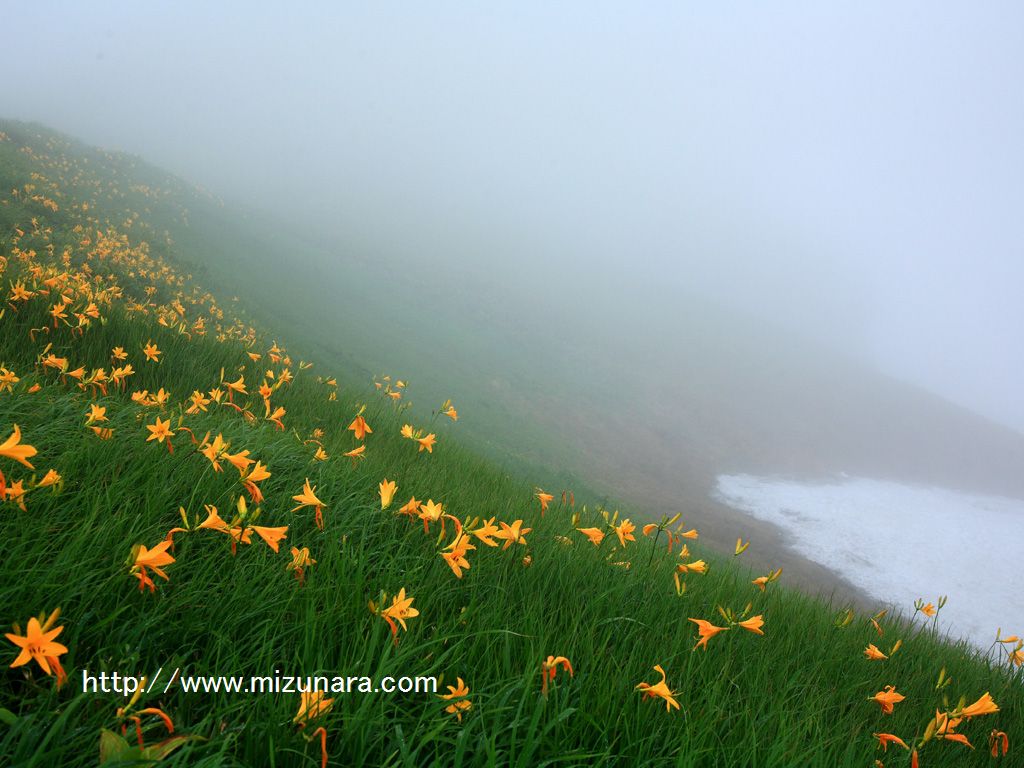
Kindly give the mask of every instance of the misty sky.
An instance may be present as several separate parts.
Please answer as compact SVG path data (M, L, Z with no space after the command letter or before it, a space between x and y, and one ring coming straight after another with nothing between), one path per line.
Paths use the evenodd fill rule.
M3 2L7 33L0 49L0 116L36 120L103 147L128 150L233 200L300 221L388 258L452 271L484 285L527 274L539 293L594 287L618 299L608 310L622 312L646 296L703 295L813 336L1024 431L1022 203L1024 199L1024 6L1017 3L567 3L271 4Z

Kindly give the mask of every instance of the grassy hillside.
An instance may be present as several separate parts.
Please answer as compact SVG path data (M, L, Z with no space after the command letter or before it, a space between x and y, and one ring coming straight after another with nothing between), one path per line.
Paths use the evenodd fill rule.
M458 421L444 414L440 395L421 400L415 384L370 377L375 364L345 369L323 365L315 340L285 337L259 302L270 292L240 254L237 287L206 265L209 254L180 234L191 229L191 205L210 206L205 196L133 159L91 150L38 127L0 122L0 252L6 303L0 325L0 469L3 473L1 623L9 628L0 687L0 765L352 765L636 765L827 766L910 765L911 752L893 744L883 755L873 734L894 733L919 752L920 765L988 765L990 732L1006 732L1012 762L1024 736L1024 690L1017 643L990 660L942 640L924 615L869 617L792 591L785 575L759 587L744 563L759 546L728 560L710 555L685 518L631 531L629 511L605 510L574 488L548 485L557 467L542 478L498 466L461 435L476 416L469 397L455 396ZM367 677L369 691L334 692L313 706L297 693L188 692L184 681L192 675ZM136 698L82 687L85 674L147 676L147 691ZM384 677L437 676L437 693L385 693ZM887 715L874 697L888 686L904 696ZM698 649L698 621L724 628ZM554 679L541 684L548 657L565 657ZM989 693L999 709L963 709ZM892 658L867 659L869 643ZM375 312L394 310L382 291ZM426 296L424 313L445 298ZM947 737L963 734L976 749Z

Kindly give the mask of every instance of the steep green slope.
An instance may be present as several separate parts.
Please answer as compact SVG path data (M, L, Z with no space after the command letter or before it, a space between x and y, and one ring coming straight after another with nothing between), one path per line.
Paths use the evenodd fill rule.
M169 765L317 765L326 746L329 764L432 765L868 765L877 754L872 732L891 732L919 745L922 765L988 765L986 741L993 727L1007 732L1013 751L1024 737L1021 669L942 642L928 621L880 617L877 624L786 588L786 575L760 591L743 565L708 556L681 519L644 534L581 497L555 495L544 513L534 477L506 471L465 444L460 430L477 415L457 397L458 422L438 413L439 395L409 409L418 387L391 380L377 389L360 370L304 363L302 341L273 326L259 299L278 290L273 284L239 302L219 298L197 279L209 254L174 234L204 197L128 158L88 150L36 126L0 123L0 247L7 304L0 322L0 433L4 496L0 528L4 551L0 623L11 627L0 690L0 763L14 765L139 765L127 752L139 737L152 749L168 736L161 712L187 740L165 743ZM442 682L434 693L335 692L330 710L301 717L299 693L189 693L183 685L191 675L368 677L372 689L391 676L437 676ZM970 718L957 727L978 749L925 735L937 707L957 715L960 695L971 702L990 692L1001 711ZM133 703L118 693L82 689L83 680L111 672L146 677L153 688ZM31 619L59 608L36 657L19 653ZM562 668L544 695L541 664L550 656L567 656L574 674ZM890 684L905 697L888 716L870 698ZM429 452L400 432L406 423L438 439ZM698 627L692 618L726 627L697 651ZM863 656L869 642L889 652L898 639L903 646L884 662ZM886 764L909 764L909 752L890 746ZM294 572L291 547L317 561ZM459 678L469 687L466 696L440 699ZM379 495L385 479L399 486L390 505ZM414 601L404 615L394 606L400 589ZM663 667L669 688L637 689L661 679L653 666ZM360 437L350 426L359 414L373 430ZM942 668L953 684L935 689ZM56 685L54 660L69 678ZM392 310L385 293L375 311Z

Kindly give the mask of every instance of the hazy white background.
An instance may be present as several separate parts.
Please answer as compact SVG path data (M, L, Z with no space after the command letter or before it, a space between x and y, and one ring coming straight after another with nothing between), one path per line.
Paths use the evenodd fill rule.
M232 199L335 234L379 257L449 271L470 286L499 291L525 273L542 298L567 288L615 297L617 312L675 285L797 330L1024 431L1022 204L1024 200L1024 6L1011 2L716 3L404 4L133 2L2 2L6 37L0 51L0 114L49 124L88 141L139 154Z

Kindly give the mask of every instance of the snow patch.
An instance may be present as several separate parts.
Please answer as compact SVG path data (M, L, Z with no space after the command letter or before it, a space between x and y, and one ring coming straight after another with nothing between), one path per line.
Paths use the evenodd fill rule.
M935 487L905 485L863 478L843 478L837 482L811 483L745 475L720 475L713 496L729 506L776 525L789 533L791 546L803 556L833 570L876 599L894 604L910 615L916 598L935 603L940 594L950 597L940 616L940 629L987 650L999 626L1007 634L1024 635L1024 601L1021 596L1024 579L1020 567L1024 536L1024 500L966 493Z

